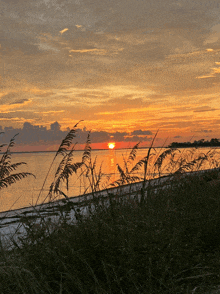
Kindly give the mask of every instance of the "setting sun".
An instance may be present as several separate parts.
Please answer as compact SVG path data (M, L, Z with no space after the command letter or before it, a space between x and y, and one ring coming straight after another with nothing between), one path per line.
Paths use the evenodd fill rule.
M114 149L115 147L115 143L108 143L109 150L110 149Z

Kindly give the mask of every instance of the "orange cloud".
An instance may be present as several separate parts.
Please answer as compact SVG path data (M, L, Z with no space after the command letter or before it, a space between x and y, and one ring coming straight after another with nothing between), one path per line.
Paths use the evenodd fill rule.
M11 105L6 104L8 105L1 105L0 108L0 112L2 112L7 113L9 110L14 109L20 108L27 105L28 104L29 104L33 101L30 99L26 101L25 100L22 104L20 103L14 103Z
M155 108L151 107L144 107L142 108L132 108L119 111L112 111L100 112L96 114L99 115L113 115L117 114L130 113L147 112L158 110L158 108L161 108L159 107Z
M56 110L52 111L36 111L33 113L47 114L63 113L64 111L65 110L60 110L54 111Z
M59 31L61 35L70 29L66 28L64 29L60 31Z
M108 52L104 49L98 49L94 48L96 49L85 49L73 50L73 49L68 52L73 53L90 53L99 55L103 55L107 53Z

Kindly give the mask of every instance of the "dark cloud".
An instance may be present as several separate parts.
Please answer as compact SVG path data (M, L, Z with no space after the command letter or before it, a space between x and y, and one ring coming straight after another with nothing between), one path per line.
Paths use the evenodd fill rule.
M8 119L6 120L11 119L14 118L10 115L8 115L8 113L1 113L0 116L1 119Z
M17 100L13 102L9 103L10 105L17 104L23 104L25 102L30 101L30 99L20 99L22 100Z
M52 144L54 142L58 143L67 135L68 131L62 131L60 128L60 124L56 122L50 124L49 129L41 125L33 125L28 122L24 122L23 127L21 128L5 127L4 130L5 132L3 140L10 140L12 136L18 133L20 135L16 139L17 144L30 144L43 142ZM112 141L119 142L138 142L149 141L153 139L146 136L130 135L126 132L118 132L92 131L90 134L91 143L100 143ZM79 144L85 144L87 139L88 134L88 130L86 128L82 129L77 128L76 132L76 136L75 141ZM4 129L1 127L0 125L0 129ZM150 134L151 132L146 131ZM140 133L140 130L137 131Z
M199 110L199 108L193 111L194 112L205 112L212 111L216 111L217 109L209 107L201 107Z
M150 131L136 130L131 133L133 135L152 135L152 132Z
M211 133L213 131L211 130L203 130L204 133Z
M113 140L116 141L120 142L118 141L124 141L125 140L125 136L129 135L128 134L127 132L114 132L116 133L111 133L111 136L113 136Z
M125 138L124 141L129 142L145 142L150 141L153 139L146 136L144 137L135 135L133 136L129 137L131 136Z
M212 133L214 131L210 130L202 129L203 130L198 130L194 132L205 133Z
M98 132L92 132L91 135L91 141L94 143L98 143L105 142L109 141L110 137L110 134L106 132L102 131Z
M18 93L12 93L14 92L7 94L2 96L0 100L0 105L10 104L17 99L18 95Z

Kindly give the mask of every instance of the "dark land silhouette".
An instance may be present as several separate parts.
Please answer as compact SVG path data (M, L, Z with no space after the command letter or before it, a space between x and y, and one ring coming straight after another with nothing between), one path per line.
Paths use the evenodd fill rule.
M210 141L203 139L196 141L196 140L193 142L172 142L168 147L172 148L176 148L176 147L180 148L195 147L215 147L220 146L220 139L214 138L213 137Z

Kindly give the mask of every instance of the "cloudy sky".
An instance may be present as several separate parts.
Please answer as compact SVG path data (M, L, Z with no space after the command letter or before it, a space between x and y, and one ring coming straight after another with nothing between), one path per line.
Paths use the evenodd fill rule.
M193 138L220 138L220 22L220 0L66 0L0 0L1 22L1 60L0 125L4 126L21 127L25 121L35 125L43 125L48 127L55 121L59 122L63 130L74 125L78 120L84 120L81 126L98 132L132 132L139 130L155 133L158 128L160 129L158 137L162 139L168 137L172 139L177 136L183 141Z

